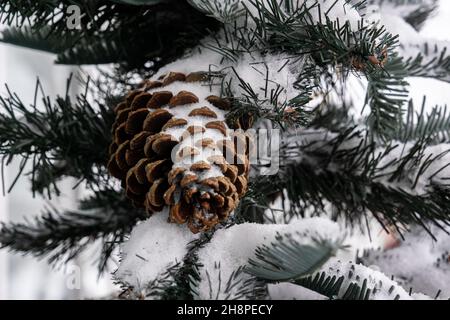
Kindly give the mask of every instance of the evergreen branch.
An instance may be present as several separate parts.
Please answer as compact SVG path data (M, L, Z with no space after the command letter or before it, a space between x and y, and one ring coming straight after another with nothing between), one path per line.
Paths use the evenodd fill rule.
M376 74L368 74L368 88L367 88L365 104L370 106L371 110L371 115L368 119L370 125L374 131L382 136L389 135L390 132L397 130L399 123L399 118L403 113L403 107L408 98L408 92L406 88L408 84L404 79L408 74L405 69L406 68L401 58L392 58L387 64L384 69Z
M149 61L153 70L157 70L161 67L181 57L187 50L196 46L206 33L215 31L219 26L218 22L211 18L206 17L192 8L183 1L174 6L169 3L158 5L157 8L144 11L134 18L119 30L106 30L93 37L86 37L74 46L62 52L58 56L57 62L65 64L95 64L116 62L125 65L128 70L139 67L143 68ZM134 31L136 24L140 26L139 32Z
M367 1L369 0L346 0L346 3L351 5L351 7L357 10L357 11L361 13L367 6Z
M260 184L256 181L251 181L248 186L248 190L244 198L241 199L238 206L235 210L234 217L239 223L245 222L264 223L264 214L266 209L270 207L271 201L274 197L279 195L279 190L273 190L273 185L269 184Z
M188 251L182 262L176 263L155 279L148 283L139 291L127 284L121 283L124 297L128 299L141 299L145 298L150 299L173 300L189 300L198 299L200 295L198 291L201 279L199 272L200 265L197 254L212 238L214 232L209 232L201 235L199 239L192 241L188 246ZM219 295L223 299L227 300L229 299L236 300L248 298L259 299L264 299L267 295L266 285L265 282L253 278L242 280L242 276L246 274L243 267L238 268L226 279L221 278L221 266L217 264L212 272L214 274L218 273L217 283L212 283L211 276L207 270L208 281L209 285L219 288L219 292L215 292L217 296L212 295L212 288L210 291L210 299L217 299Z
M342 263L339 261L329 262L321 271L308 277L299 279L294 283L325 296L330 299L345 300L388 300L413 299L398 283L388 278L384 275L361 265L350 263Z
M412 11L406 16L405 17L405 21L409 23L411 25L417 30L421 30L426 21L434 14L438 7L437 0L431 0L427 1L423 1L426 2L421 6L416 9L417 10Z
M79 0L78 1L52 0L47 0L31 2L24 0L16 1L3 1L0 5L0 20L5 24L11 26L22 27L28 25L34 30L38 31L44 28L50 27L51 32L57 34L65 34L67 31L68 8L72 5L78 6L82 14L80 28L82 28L81 33L91 34L100 29L105 19L112 19L114 15L115 6L107 5L108 1L97 0L93 1Z
M187 49L196 46L206 33L215 31L221 26L219 22L202 14L187 4L185 0L177 1L176 5L170 0L151 5L138 6L130 4L115 4L108 0L85 0L71 1L61 0L44 3L29 5L28 1L20 0L5 4L0 4L0 21L2 17L8 25L12 25L15 19L22 31L18 33L17 29L7 30L3 37L7 42L50 51L58 54L57 62L65 64L88 64L121 63L127 71L137 68L144 70L150 68L153 72L162 66L177 59L183 55ZM68 29L66 22L67 17L65 13L69 5L78 5L82 13L80 29L72 32Z
M8 0L0 2L0 20L7 25L14 25L21 27L28 24L32 29L37 31L50 26L51 32L57 34L65 34L67 31L67 20L69 16L68 7L75 5L81 10L81 24L77 27L81 28L80 34L87 35L91 35L107 27L111 29L117 30L123 22L129 19L132 15L143 11L140 7L131 6L127 5L115 4L108 0L44 0L40 1L16 0L13 1Z
M318 21L312 15L322 14L320 3L291 5L289 10L285 10L285 6L281 6L275 1L270 1L266 4L253 0L249 2L258 10L259 16L252 16L252 10L246 7L246 20L241 23L234 22L225 28L225 36L223 42L218 44L216 50L225 52L223 57L244 52L264 51L268 50L288 53L298 56L309 54L313 56L317 64L324 66L328 64L342 64L350 68L355 58L361 59L369 72L374 71L368 58L372 56L379 56L383 50L389 50L397 45L397 37L387 33L384 27L379 28L361 23L358 30L353 30L348 21L342 23L338 20L332 20L327 17ZM233 45L231 53L228 46Z
M43 28L39 30L32 30L28 25L21 28L12 27L3 31L1 35L2 35L0 42L6 43L23 47L54 53L58 53L71 47L76 43L78 37L71 33L67 33L62 37L53 35L50 31L48 27Z
M81 39L76 34L67 32L65 35L50 33L50 26L36 31L27 26L20 28L10 28L3 31L1 42L57 54L56 63L78 65L115 63L120 62L125 64L128 60L129 68L142 65L149 60L158 56L162 52L155 52L147 56L142 54L142 49L143 43L137 39L132 45L125 45L126 39L120 34L112 34L109 32L103 32L95 36L86 37ZM128 40L133 36L127 34ZM136 52L138 45L140 50Z
M81 202L80 210L61 212L53 208L47 209L42 216L36 218L34 222L2 224L0 232L0 243L2 248L7 248L12 251L30 254L39 258L47 257L50 264L62 260L66 262L74 258L90 244L99 239L103 239L103 249L99 263L100 272L106 269L109 258L116 245L122 242L126 234L130 232L136 222L146 217L144 211L133 208L123 195L113 190L98 191L91 197Z
M228 23L233 21L239 16L243 14L242 8L239 8L239 1L231 0L214 1L204 0L187 0L189 4L205 14L218 20L224 23Z
M2 165L8 165L14 158L18 157L22 159L20 171L8 191L10 191L21 174L23 169L29 161L33 164L30 172L33 191L45 192L51 197L51 187L59 194L56 182L62 175L74 177L89 184L101 184L106 172L105 167L110 139L110 131L114 118L112 110L100 103L95 108L90 104L87 97L87 92L76 96L75 102L70 98L69 93L71 78L68 79L65 97L57 96L53 103L45 94L39 81L37 82L34 102L28 107L21 101L19 97L7 88L8 97L0 97L0 105L4 111L0 115L0 154L2 158ZM41 104L38 100L41 95Z
M392 140L397 140L402 142L415 141L425 138L429 141L429 144L437 144L447 142L450 138L450 115L447 111L447 107L434 107L429 113L425 113L426 100L425 96L419 113L411 100L409 101L408 110L404 121L402 121L400 126L396 132L388 138Z
M362 1L366 4L357 8L363 13L365 13L368 6L366 5L376 5L380 7L382 12L386 12L397 15L403 18L403 19L417 30L420 30L423 26L425 21L435 12L438 7L438 0L372 0L368 1ZM355 2L360 0L353 0L350 2Z
M387 249L380 248L364 250L357 258L358 262L366 266L376 265L385 274L392 275L399 283L404 288L412 288L416 290L420 290L424 293L430 295L436 299L441 295L442 299L450 299L450 294L447 284L441 280L450 277L450 266L448 241L450 229L442 230L435 227L431 229L437 240L430 239L424 230L419 226L413 225L408 227L408 232L402 240L395 247ZM428 257L419 262L415 261L418 252L423 252L427 252ZM417 263L403 263L406 261L414 261Z
M351 24L347 21L342 24L339 19L331 20L327 16L323 18L320 3L309 4L305 3L292 6L288 11L274 0L267 3L255 1L249 1L257 10L259 16L252 16L252 9L246 8L245 22L235 21L225 24L223 39L218 36L217 44L209 49L223 54L224 59L236 61L242 53L263 52L269 51L291 54L294 59L307 57L315 67L319 66L324 74L330 66L340 70L344 75L349 72L364 74L369 79L369 87L366 102L372 109L371 125L381 135L396 129L398 122L397 116L402 113L402 108L407 96L406 83L404 79L408 74L405 64L392 50L399 44L397 37L387 32L383 26L366 25L362 20L357 30L353 30ZM264 110L262 101L257 101L255 93L246 89L249 102L255 105L257 110ZM303 91L304 95L294 99L300 107L308 102L312 86ZM318 78L317 69L315 74L301 75L312 83ZM250 86L241 83L241 87L245 89ZM244 100L243 105L244 109L248 109ZM321 18L313 18L316 14Z
M334 256L337 250L341 248L341 243L333 243L329 241L321 240L315 240L313 245L308 245L300 244L287 233L284 237L279 234L275 237L275 241L268 246L258 247L255 251L255 259L250 259L246 271L254 276L267 281L289 281L298 279L309 275L316 271L333 256Z
M410 76L434 78L443 81L450 82L450 57L447 53L447 47L449 43L434 43L425 42L417 55L412 57L409 51L417 52L417 48L410 46L403 47L401 52L410 57L405 62L406 67Z
M93 41L83 41L77 45L71 47L59 52L57 56L56 63L60 64L79 65L102 64L115 63L119 62L123 63L130 64L130 68L134 67L137 65L143 65L147 59L141 55L137 57L130 57L133 53L125 47L122 47L123 44L117 41L117 39L106 39L102 38L100 39L93 39ZM136 65L131 65L131 60L134 64L136 61ZM126 62L128 59L129 63Z
M203 234L197 239L188 244L188 251L187 253L181 262L176 263L165 272L150 282L145 285L141 292L137 292L135 288L121 282L124 292L128 297L134 299L144 297L148 299L173 300L193 300L196 293L195 292L199 281L198 266L199 268L197 253L205 244L209 242L212 236L211 232Z
M259 197L285 193L290 202L290 210L293 215L302 214L306 208L315 208L318 214L324 207L324 200L333 204L339 214L344 216L349 222L360 221L369 211L383 226L416 223L427 229L426 222L431 222L439 226L450 224L450 213L446 204L450 196L450 191L446 182L448 178L445 169L449 166L445 158L449 150L430 151L426 147L426 141L421 140L407 147L394 144L385 146L381 149L361 132L352 128L338 134L314 132L304 132L304 142L290 146L281 146L284 150L281 154L281 167L277 176L260 177L253 182L253 189L257 191L260 185L262 192L271 192ZM264 205L256 202L258 198L253 197L254 205ZM423 190L415 190L419 184Z
M121 286L121 291L120 297L127 300L147 299L158 300L193 300L193 299L188 286L187 291L184 283L182 284L177 282L176 276L184 270L184 265L181 261L168 267L166 271L153 280L146 284L144 288L139 291L135 288L118 280L115 282ZM183 279L189 282L189 277Z
M232 108L227 114L227 121L230 123L235 123L241 119L251 117L253 122L262 119L269 120L277 124L282 128L294 126L304 126L310 121L311 113L306 107L311 98L312 90L315 86L313 83L319 77L319 72L314 68L305 66L297 80L293 85L295 89L299 92L297 96L285 102L280 96L288 89L273 81L266 76L264 88L257 88L252 84L246 81L240 76L238 71L233 68L235 79L229 80L225 77L222 86L223 94L229 98L232 102ZM234 97L231 87L236 85L233 80L237 81L240 89L238 97ZM270 69L265 65L268 74Z
M337 299L339 293L343 288L345 276L338 277L334 276L327 276L326 272L317 273L317 274L300 279L295 282L298 285L308 289L324 296L330 299ZM367 280L365 279L362 286L351 283L343 290L344 292L341 299L344 300L369 300L371 290L367 288Z
M207 280L203 279L202 281L207 281L209 288L209 296L201 296L202 299L215 300L241 300L245 299L252 300L261 300L267 298L267 289L266 282L249 276L246 272L246 268L241 266L234 270L226 279L222 275L220 263L214 266L213 270L205 270ZM199 295L194 291L194 298L199 298ZM193 285L198 287L198 282L194 282Z

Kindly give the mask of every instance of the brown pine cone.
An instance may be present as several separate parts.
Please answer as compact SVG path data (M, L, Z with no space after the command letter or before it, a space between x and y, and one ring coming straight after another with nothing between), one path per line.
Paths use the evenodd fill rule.
M156 81L145 81L140 89L131 91L121 103L115 108L116 120L113 126L113 142L110 147L110 156L108 167L111 175L121 180L127 196L137 207L145 207L149 214L161 211L165 206L169 206L169 221L180 224L187 223L193 233L212 229L216 224L227 219L247 190L249 163L248 157L249 147L249 137L242 131L230 132L224 116L231 106L228 100L210 94L208 87L200 82L206 80L205 73L197 72L186 75L182 73L172 72Z

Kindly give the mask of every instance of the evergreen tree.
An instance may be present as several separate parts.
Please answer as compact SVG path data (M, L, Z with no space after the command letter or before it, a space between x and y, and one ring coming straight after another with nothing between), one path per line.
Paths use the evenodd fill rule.
M0 19L9 26L1 34L1 42L55 53L55 63L73 65L114 64L96 79L81 80L86 89L74 98L68 92L51 100L38 81L34 105L25 105L10 88L0 99L0 149L3 167L18 157L21 162L16 181L22 174L30 177L33 192L49 198L59 194L58 181L71 176L88 188L91 196L81 201L78 210L63 213L52 208L31 222L3 224L0 231L1 247L54 261L69 261L99 238L104 243L99 262L99 272L106 272L115 249L120 246L121 264L112 276L124 287L121 297L160 299L257 299L289 297L303 298L312 292L330 299L417 299L450 297L447 278L450 274L448 236L450 221L450 167L450 118L445 108L436 107L429 113L408 100L408 77L426 77L450 82L450 60L446 42L423 38L418 32L438 7L437 0L45 0L36 1L17 0L0 2ZM370 232L373 219L385 230L407 239L397 253L368 251L349 262L344 260L349 235L357 228ZM394 263L403 264L415 249L430 252L423 264L410 263L407 269L388 268ZM233 158L212 158L211 144L224 155L231 143ZM241 138L245 147L242 153L236 151ZM376 263L388 276L370 267ZM31 172L23 172L27 162L32 164ZM427 277L434 279L427 288Z

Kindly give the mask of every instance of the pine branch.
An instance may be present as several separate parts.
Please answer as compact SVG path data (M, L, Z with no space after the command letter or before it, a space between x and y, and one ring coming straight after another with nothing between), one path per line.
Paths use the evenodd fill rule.
M269 120L283 128L294 126L304 126L311 120L311 112L307 107L307 103L311 101L312 89L316 86L312 83L318 78L319 74L315 67L311 66L307 67L307 61L304 67L293 86L298 92L297 96L289 100L284 100L280 97L288 88L268 78L269 72L274 72L266 64L262 63L266 70L265 85L263 88L256 87L254 84L247 82L242 78L238 71L233 68L234 79L229 79L229 77L224 77L222 84L223 95L227 97L232 103L231 109L227 114L227 121L230 123L235 123L249 117L255 122L260 119ZM232 87L237 85L233 81L237 81L240 91L238 96L233 96L233 92ZM289 67L289 61L287 61L285 67Z
M0 243L2 248L7 248L12 251L32 255L39 258L47 257L50 263L61 261L66 262L74 258L88 246L98 239L103 239L103 248L99 263L100 272L105 270L110 256L115 247L124 240L125 235L130 232L136 222L147 217L143 210L134 209L121 193L111 190L104 190L96 193L91 197L81 202L79 210L61 212L53 208L47 209L42 216L38 217L32 222L3 224L0 233Z
M380 7L382 12L386 12L397 15L403 18L403 19L417 30L420 30L423 26L425 21L435 12L438 7L438 0L371 0L370 2L364 1L366 4L375 5ZM361 6L358 8L362 13L366 13L367 6ZM350 2L355 2L359 0L353 0Z
M399 123L399 118L403 113L403 108L408 98L408 92L406 88L408 84L404 79L408 76L402 59L398 58L392 58L383 69L375 74L368 74L368 86L366 96L365 104L371 107L371 115L368 120L371 127L374 131L382 136L389 135L390 132L397 130Z
M425 112L426 102L425 96L419 113L417 110L412 101L410 100L407 113L405 117L405 121L402 121L401 124L397 130L389 139L393 140L397 140L402 142L415 141L422 139L425 137L429 144L430 145L444 143L450 139L450 115L447 111L447 107L435 107L428 113Z
M309 4L305 3L294 6L287 10L276 1L267 2L249 1L258 13L257 17L253 15L254 10L245 7L244 22L236 19L225 23L224 30L225 35L216 39L217 44L208 46L209 49L222 54L224 59L237 61L243 53L264 52L269 51L292 55L292 59L303 59L321 69L322 75L326 73L330 66L340 71L343 76L351 72L365 75L370 82L366 102L372 109L371 123L381 136L395 129L398 124L397 116L402 113L402 108L407 96L406 83L404 79L408 74L405 63L393 52L398 43L397 37L387 32L383 26L379 27L360 22L357 31L347 20L343 23L338 19L331 20L328 16L322 17L322 9L319 3ZM309 84L317 83L320 76L318 70L309 70L300 76L309 81L302 82L303 95L294 99L300 110L308 102L313 87ZM257 110L264 110L264 101L258 101L257 96L246 83L239 84L246 92L247 101L243 101L241 107L248 110L247 104L254 104ZM336 2L328 10L335 10ZM275 111L279 107L273 103ZM280 123L280 118L274 120ZM305 82L310 86L304 87Z
M146 69L146 64L152 65L152 70L156 71L160 67L181 57L187 49L194 47L208 32L212 32L218 29L219 25L217 21L202 14L190 6L183 0L173 4L173 0L161 1L151 5L115 4L108 0L51 1L47 4L26 5L27 1L20 1L12 3L7 11L4 4L0 6L0 19L5 19L8 25L12 25L14 19L18 20L17 25L22 29L13 28L4 32L2 41L14 44L57 53L57 62L65 64L90 64L121 63L128 71L137 68ZM82 15L80 29L72 32L67 28L66 21L67 17L65 13L69 5L79 5Z
M139 55L131 51L138 44L127 46L123 38L109 32L103 32L96 36L91 36L80 39L79 35L68 32L64 35L52 33L50 27L46 27L39 30L33 30L28 26L20 28L12 28L3 30L1 42L57 54L56 63L63 64L81 65L94 64L103 64L130 61L137 61L137 65L143 64L147 61L147 57L143 56L141 51Z
M433 15L438 8L437 0L430 0L428 1L423 1L427 3L425 3L421 6L416 9L417 10L412 11L406 16L405 17L405 21L409 23L411 25L417 30L421 30L426 21Z
M51 30L47 27L37 30L32 30L28 25L21 28L12 27L2 32L0 42L38 50L54 53L58 53L71 47L77 42L78 38L75 34L67 32L64 36L56 36L49 31Z
M61 64L79 65L102 64L115 63L120 62L128 64L130 68L144 64L147 60L143 55L139 56L131 57L132 53L124 43L120 43L120 40L106 36L99 39L98 38L82 42L74 46L65 49L65 50L58 52L56 63ZM130 64L136 62L136 65Z
M209 242L212 236L211 232L203 234L197 239L188 244L188 251L182 261L175 264L162 274L155 279L145 285L141 292L139 292L133 287L123 283L121 283L125 294L126 294L128 299L135 299L144 297L148 299L171 300L193 300L195 295L195 290L199 280L198 267L198 260L197 253L205 244Z
M333 256L335 255L336 251L342 247L342 243L332 243L329 241L317 239L313 245L304 245L299 243L288 234L284 237L279 233L273 242L268 246L258 247L255 251L255 259L249 259L249 265L246 269L247 272L256 277L269 281L289 281L298 279L308 276L316 271Z
M193 290L194 298L206 300L241 300L245 299L250 300L264 300L267 296L267 289L266 282L250 276L249 278L244 267L239 267L226 277L222 275L221 265L218 264L214 266L213 270L205 270L207 280L202 279L202 281L207 281L209 288L209 296L205 296L205 293L201 296ZM198 287L198 283L194 282L192 287ZM247 274L247 277L242 277Z
M17 0L11 1L7 0L0 3L0 20L7 25L13 25L20 27L28 24L34 30L40 30L49 26L52 33L59 34L64 34L67 30L67 19L69 16L68 7L75 5L80 9L81 15L80 34L87 35L91 35L105 28L106 26L112 30L117 30L123 22L129 20L133 15L146 10L139 7L121 4L115 4L111 1L107 0L47 0L37 1Z
M398 226L403 224L418 223L426 229L427 221L441 226L450 224L450 213L446 204L450 196L447 181L447 170L448 164L444 158L448 155L448 150L429 151L426 141L421 140L407 147L393 143L386 145L381 149L362 132L350 128L338 134L317 131L303 133L303 142L288 146L282 146L281 167L277 176L260 177L253 182L252 188L257 191L261 185L261 192L270 192L264 196L285 192L290 202L290 215L302 215L306 208L315 208L318 214L324 207L325 200L333 204L337 212L351 222L360 222L369 211L383 226L390 225ZM255 206L264 205L254 200ZM423 189L417 190L418 183Z
M402 46L402 53L407 57L409 57L405 62L406 67L410 76L434 78L443 81L450 82L450 57L447 52L447 48L450 44L446 42L436 42L428 41L419 47L411 45ZM410 52L418 52L416 56L412 55Z
M440 296L444 299L450 299L450 287L448 282L442 281L450 276L450 262L449 258L450 250L449 243L450 237L449 233L450 229L442 230L432 226L432 231L437 240L431 239L427 233L419 226L412 225L408 230L403 239L397 243L394 247L387 249L370 249L366 250L358 257L359 263L368 266L375 265L380 268L381 272L394 276L402 287L407 288L411 288L437 298ZM427 257L417 261L416 257L418 252L426 252Z
M8 97L0 97L0 104L4 112L0 114L0 154L2 158L2 165L8 165L16 157L21 159L20 169L8 191L12 189L28 162L32 164L31 171L26 174L31 175L32 189L41 193L46 192L50 197L52 189L59 194L56 182L61 176L72 176L81 181L96 185L101 184L105 178L106 171L105 167L110 139L110 131L114 118L112 109L100 103L95 107L90 104L87 97L88 83L84 93L76 96L75 103L69 95L71 78L68 79L65 97L57 96L53 103L45 94L39 80L36 85L35 98L33 104L27 107L16 94L12 93L7 86Z
M314 275L294 281L296 284L328 297L329 299L346 300L414 300L417 296L414 294L406 292L394 279L390 279L383 274L361 265L355 264L351 262L345 263L338 261L329 261L322 269ZM418 299L424 299L419 293Z
M329 276L324 272L322 273L317 273L316 275L301 279L297 280L296 284L318 293L330 299L336 299L339 293L343 288L345 278L346 277L342 276L338 278L335 276ZM341 300L369 300L371 290L367 288L367 280L364 280L362 286L359 286L355 284L351 284L346 288L344 288L344 292L342 296Z
M237 16L242 15L244 10L240 6L239 1L229 0L216 1L204 0L187 0L190 5L207 15L216 19L223 23L227 23L231 22L236 19Z
M347 300L369 300L372 291L367 287L367 279L364 280L362 286L350 282L347 287L344 286L345 275L338 278L335 276L329 276L324 272L309 277L297 280L296 284L320 294L330 299ZM338 296L341 289L343 292L340 297ZM393 300L399 300L396 296Z
M322 13L320 3L291 5L291 9L287 10L275 1L264 3L256 1L249 2L258 10L259 16L252 16L253 11L245 6L245 18L243 22L232 21L225 25L225 39L218 39L217 51L222 51L225 58L232 59L232 55L238 55L244 52L264 51L268 50L289 53L296 57L308 54L312 54L317 64L322 66L341 63L345 66L351 66L355 56L361 59L367 68L367 72L371 72L369 56L379 56L384 49L389 50L397 45L397 37L387 33L383 27L379 28L361 23L358 30L353 30L349 22L341 22L337 20L332 20L327 17L316 20L312 16Z

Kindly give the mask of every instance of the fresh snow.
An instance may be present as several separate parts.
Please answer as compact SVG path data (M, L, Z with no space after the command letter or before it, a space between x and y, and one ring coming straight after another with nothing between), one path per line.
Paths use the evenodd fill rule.
M416 291L422 292L434 298L440 289L441 291L440 297L445 299L450 297L450 236L447 232L450 232L450 228L445 231L432 225L431 231L436 241L424 230L420 227L415 227L409 232L404 234L405 240L400 242L398 246L387 251L370 251L362 258L365 265L376 266L387 275L393 275L401 283L404 288L412 288Z
M278 283L276 284L268 284L268 291L270 299L277 300L326 300L328 298L315 292L300 286L294 284L288 283Z
M186 226L168 223L168 209L158 213L135 227L132 232L129 240L124 243L121 247L121 256L122 260L118 269L115 275L120 281L134 287L136 291L144 290L146 285L164 274L169 268L174 266L178 263L182 263L184 257L188 251L187 246L190 242L198 238L198 235L194 235Z
M313 239L319 238L323 239L336 240L342 238L343 234L337 224L326 218L310 218L296 221L290 224L280 224L276 225L247 223L233 226L227 229L218 230L211 241L203 248L198 252L199 262L204 266L199 269L201 280L198 285L198 299L209 299L213 298L222 299L226 297L230 298L238 296L239 287L232 288L229 290L225 290L225 283L229 280L238 269L247 265L249 259L253 258L255 249L263 244L268 245L275 240L276 234L288 234L292 235L293 239L303 244L313 244ZM239 280L250 282L251 278L248 274L243 273L239 275Z
M327 276L336 276L337 278L344 276L344 281L338 294L338 298L342 297L350 284L352 283L362 287L365 280L367 281L366 285L368 289L371 289L370 300L392 300L396 299L403 300L413 300L413 297L395 281L389 278L384 274L376 270L371 269L360 264L355 264L351 262L344 263L338 260L332 258L323 266L319 272L326 272Z

